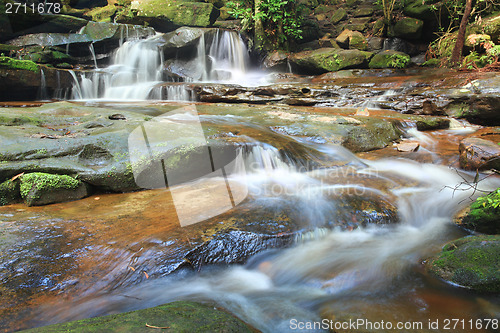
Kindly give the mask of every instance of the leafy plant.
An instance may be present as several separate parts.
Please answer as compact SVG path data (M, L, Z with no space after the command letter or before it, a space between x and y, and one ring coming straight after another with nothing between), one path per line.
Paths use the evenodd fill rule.
M410 57L406 55L397 54L393 54L390 59L390 61L389 65L394 68L405 68L410 61Z
M486 209L491 208L496 209L500 207L500 188L497 189L497 190L493 192L486 196L480 197L476 200L477 203L481 205Z

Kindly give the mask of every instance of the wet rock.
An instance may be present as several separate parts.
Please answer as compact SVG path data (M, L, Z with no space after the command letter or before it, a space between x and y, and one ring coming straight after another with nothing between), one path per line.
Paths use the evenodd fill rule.
M404 53L390 50L385 50L385 51L375 54L370 61L369 67L374 69L387 68L404 68L408 66L410 62L410 56Z
M21 176L20 193L27 206L37 206L80 199L86 197L88 194L88 189L87 185L67 175L55 175L44 173L29 173Z
M161 47L166 57L167 56L175 56L180 50L188 48L195 48L197 45L200 38L204 33L205 31L199 28L187 27L181 27L174 31L166 34L161 37Z
M386 147L391 142L399 138L401 134L391 122L381 122L371 119L362 126L356 126L349 131L342 145L353 152L369 151Z
M457 216L454 221L457 225L474 232L478 232L488 234L500 234L500 225L498 222L500 219L500 207L494 207L500 200L500 192L497 190L487 195L479 198L475 201L464 211Z
M430 130L445 129L449 128L450 120L446 118L432 117L423 117L418 120L417 120L416 124L417 130L422 131Z
M460 157L459 159L461 167L468 170L474 170L495 169L500 170L500 146L492 141L473 137L464 139L460 142L459 149Z
M368 50L372 52L376 52L382 50L383 46L384 39L380 37L368 37L367 40L368 46Z
M471 236L452 241L444 246L442 252L427 261L426 266L431 273L448 282L477 291L497 293L500 292L500 236Z
M447 113L458 118L464 118L472 123L481 125L492 126L500 125L500 117L498 111L500 108L500 97L493 94L473 94L466 103L460 101L454 104L455 107L450 106L449 110Z
M124 120L128 119L122 114L113 114L109 116L108 115L108 119L113 120Z
M356 50L342 50L331 48L323 48L312 51L306 51L293 54L289 57L290 62L294 65L301 71L311 72L319 74L331 71L337 71L342 69L355 68L363 68L367 66L368 62L373 53Z
M263 62L264 67L270 69L280 71L286 71L288 66L288 54L283 51L279 50L271 53L267 55Z
M417 151L420 146L421 145L417 142L403 141L405 142L400 143L396 145L397 150L401 152L412 152Z
M352 13L353 17L363 17L372 16L374 12L374 8L371 6L364 6L362 7L360 6Z
M116 6L112 5L106 5L108 6L100 7L96 7L85 13L87 14L85 15L91 17L92 21L99 22L111 22L113 15L117 12L118 8Z
M420 52L418 48L418 47L407 41L403 39L399 38L385 38L383 44L383 49L385 50L389 50L406 53L407 54L411 56L414 56L419 54Z
M169 330L179 332L205 332L209 331L226 332L251 332L255 331L239 319L233 316L223 309L216 308L212 305L183 301L179 301L152 308L117 314L80 320L71 322L58 324L26 330L25 332L39 332L84 331L91 327L95 330L101 332L111 331L134 332L147 332L156 328L168 327Z
M424 22L418 19L414 18L407 17L399 20L395 24L390 32L390 37L398 37L406 39L416 40L420 38L422 34L422 30L423 28Z
M363 32L367 29L370 18L353 18L348 20L346 26L345 24L345 28L351 30L356 31Z
M412 0L405 5L404 10L404 14L408 16L420 19L426 21L436 21L436 12L432 6L436 6L440 7L443 5L439 3L435 4L427 4L419 0Z

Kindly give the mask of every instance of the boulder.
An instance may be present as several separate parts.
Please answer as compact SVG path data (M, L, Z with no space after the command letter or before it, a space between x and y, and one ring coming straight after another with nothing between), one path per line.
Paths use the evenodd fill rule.
M364 32L367 28L370 21L370 18L364 17L360 18L353 18L348 20L346 26L345 24L345 29L353 30L355 31Z
M167 20L177 27L186 26L207 27L213 24L219 15L219 10L210 3L198 2L191 2L166 0L145 0L140 2L138 1L132 3L131 9L137 12L136 16L143 18L154 18Z
M116 6L112 5L106 5L108 6L94 8L87 12L86 11L86 16L92 17L92 21L99 22L112 22L112 18L113 16L117 11L118 10Z
M439 3L437 4L433 4L419 0L412 0L406 4L402 12L409 17L417 18L421 20L428 21L436 21L436 11L432 8L438 6L443 6Z
M280 50L269 53L263 61L263 66L268 69L282 71L286 71L288 66L288 53L284 51Z
M354 31L351 35L349 39L349 49L356 49L360 50L365 51L368 49L368 44L367 40L363 35L363 34L357 31Z
M450 242L445 245L440 253L426 262L426 266L429 272L450 283L477 291L496 293L500 292L500 236L497 235L493 236L474 236L466 237Z
M446 113L451 116L458 118L463 118L472 123L487 126L496 126L500 125L500 116L498 110L500 110L500 98L497 94L494 93L490 94L473 94L471 97L464 101L458 101L449 105L447 108Z
M343 8L339 8L333 13L330 20L332 24L336 24L346 19L348 14L347 15L347 11Z
M491 141L475 137L463 139L460 143L459 148L460 157L459 158L460 166L467 170L474 170L495 169L500 170L500 145L497 144Z
M361 6L356 9L352 12L353 17L365 17L372 16L374 12L374 10L373 6L365 6L361 7Z
M294 65L301 71L319 74L332 71L337 71L342 69L355 68L365 68L372 56L372 53L358 50L345 50L330 48L321 48L321 49L310 51L305 51L293 54L289 58L290 62Z
M36 206L75 200L83 198L88 195L88 188L86 184L67 175L56 175L44 173L29 173L21 176L20 193L27 206Z
M385 50L385 51L375 54L371 59L369 63L369 67L374 69L387 68L403 68L407 67L410 62L410 56L404 53L390 50Z
M449 128L450 120L446 118L434 117L421 117L421 119L417 120L416 124L417 130L422 131L432 130L445 129Z
M204 29L189 27L181 27L172 32L164 34L159 41L159 43L166 57L175 56L180 50L190 48L194 50L198 44L201 36L207 31L202 30Z
M485 196L479 198L475 201L464 211L456 217L454 222L458 225L473 232L478 232L488 234L500 234L500 211L500 207L496 206L500 201L500 189L498 189Z
M391 28L389 36L392 37L399 37L401 38L415 40L420 38L422 34L422 30L423 28L424 22L420 20L415 18L405 17L396 22L396 24Z
M97 332L148 332L152 330L164 328L168 327L169 331L182 332L245 332L249 333L255 331L239 319L224 310L211 305L185 301L178 301L151 308L129 312L91 318L30 329L24 332L38 332L42 333L46 332L87 331L90 327Z

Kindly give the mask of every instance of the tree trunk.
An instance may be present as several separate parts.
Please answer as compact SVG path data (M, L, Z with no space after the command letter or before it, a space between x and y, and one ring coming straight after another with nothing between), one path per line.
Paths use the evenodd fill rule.
M450 65L454 67L454 66L458 65L461 59L463 47L464 47L466 29L467 25L472 9L472 0L467 0L465 9L464 14L461 21L458 33L457 38L452 54L450 61Z
M259 50L263 48L265 35L264 34L264 29L262 21L259 17L261 2L263 0L255 0L254 2L255 10L254 8L255 19L254 34L254 38L255 48Z

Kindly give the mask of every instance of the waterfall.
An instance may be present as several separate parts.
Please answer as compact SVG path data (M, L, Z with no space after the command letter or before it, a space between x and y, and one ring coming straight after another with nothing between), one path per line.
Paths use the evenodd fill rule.
M113 54L110 67L104 68L97 68L97 62L92 43L89 47L95 66L95 70L81 73L77 78L74 74L73 99L80 99L131 100L162 99L177 101L195 101L194 93L181 82L168 83L163 80L164 64L163 53L161 49L161 35L156 35L143 40L129 40L122 42ZM235 31L216 30L216 33L203 33L198 41L195 57L187 63L195 69L190 73L182 76L180 80L184 82L195 82L247 83L253 81L248 71L250 61L248 49L240 35ZM173 61L185 61L179 59Z
M42 68L40 71L40 75L41 79L39 93L39 99L42 100L49 100L49 96L47 90L45 73L44 72Z

